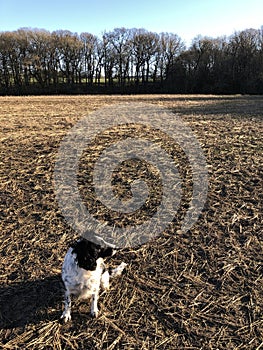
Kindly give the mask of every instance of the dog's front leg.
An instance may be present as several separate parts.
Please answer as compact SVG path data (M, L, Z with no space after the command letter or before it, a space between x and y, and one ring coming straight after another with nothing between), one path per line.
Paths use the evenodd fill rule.
M71 302L70 293L68 289L66 289L65 294L65 299L64 304L65 304L63 313L61 317L62 320L63 318L65 322L72 320L71 319Z

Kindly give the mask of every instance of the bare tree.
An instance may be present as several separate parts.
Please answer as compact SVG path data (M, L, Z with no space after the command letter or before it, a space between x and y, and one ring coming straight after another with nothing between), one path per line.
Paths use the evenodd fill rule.
M260 50L260 40L259 31L254 29L249 29L244 31L234 33L230 38L229 44L228 46L231 57L232 79L234 87L239 92L244 92L255 78L258 73L258 67L256 63L257 52Z
M163 71L166 78L169 74L169 71L174 64L178 56L185 48L185 46L181 39L177 34L169 33L161 33L160 36L160 45L161 59L160 74L162 78L163 76Z
M133 41L132 39L133 47L134 63L135 67L136 81L137 85L141 79L143 83L149 81L150 71L151 66L156 56L155 56L158 49L158 36L156 33L150 32L144 29L140 29L138 30L134 30Z
M11 85L13 74L14 69L12 69L11 64L10 56L12 55L13 47L12 49L13 41L13 33L6 32L2 32L1 34L0 32L0 71L1 85L7 88Z
M112 61L115 62L115 74L118 80L119 85L124 85L126 79L129 74L129 68L130 64L131 54L132 53L130 44L131 34L131 30L124 28L116 28L111 32L105 33L105 37L107 38L108 50L112 56Z
M59 61L60 69L63 75L66 79L67 84L77 83L81 83L82 58L81 54L82 52L82 44L77 34L69 31L60 30L55 32L57 43L57 49L59 53Z
M82 49L83 69L84 75L86 79L86 83L87 83L92 86L95 73L97 57L97 54L98 38L92 34L88 33L81 33L80 38L81 41L83 45Z

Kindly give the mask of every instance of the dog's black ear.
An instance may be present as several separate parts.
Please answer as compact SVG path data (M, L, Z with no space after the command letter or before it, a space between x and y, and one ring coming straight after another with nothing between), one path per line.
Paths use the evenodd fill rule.
M115 248L109 247L105 248L101 248L100 253L100 257L104 258L109 257L115 254L116 250L113 249Z

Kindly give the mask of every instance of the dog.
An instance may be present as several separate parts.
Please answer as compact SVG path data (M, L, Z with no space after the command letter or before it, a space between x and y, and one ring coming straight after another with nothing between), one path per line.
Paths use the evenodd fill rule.
M60 318L66 322L71 320L71 295L75 295L80 299L91 299L91 308L90 312L93 317L98 317L98 301L100 288L108 291L110 279L121 275L127 264L123 262L116 268L108 270L103 259L111 257L118 251L112 246L106 246L104 247L99 244L94 243L84 238L80 238L67 252L62 267L62 278L65 289L65 293L64 310Z

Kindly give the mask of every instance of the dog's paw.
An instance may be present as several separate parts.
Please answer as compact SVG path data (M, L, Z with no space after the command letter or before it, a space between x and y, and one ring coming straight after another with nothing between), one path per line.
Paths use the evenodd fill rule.
M68 323L66 322L71 321L71 314L68 312L63 312L63 313L60 318L64 323Z
M97 309L96 311L92 311L91 314L92 317L94 318L98 318L99 313Z

